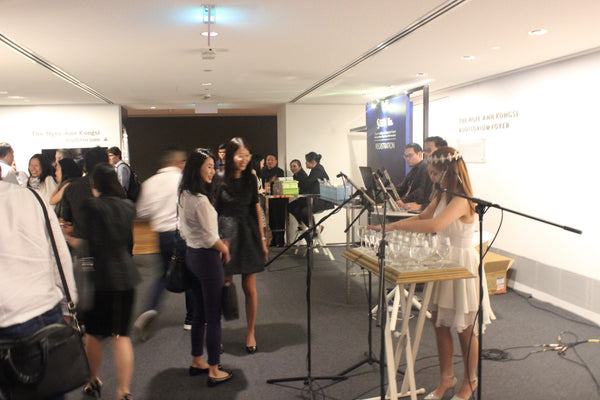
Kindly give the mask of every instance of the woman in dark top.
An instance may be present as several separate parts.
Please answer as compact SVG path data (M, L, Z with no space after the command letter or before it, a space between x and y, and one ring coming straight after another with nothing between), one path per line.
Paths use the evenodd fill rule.
M82 172L81 169L73 159L69 158L63 158L56 163L56 178L58 185L51 197L49 203L51 205L55 205L55 212L59 218L63 218L62 213L62 205L61 203L64 190L73 180L82 176Z
M319 180L329 180L329 177L324 168L320 163L322 156L314 152L310 152L305 155L306 167L311 170L307 178L299 182L299 189L300 193L309 194L320 194ZM308 203L306 198L301 198L290 203L288 208L290 213L297 219L299 223L304 223L307 227L309 226L308 213ZM313 214L333 207L332 203L316 197L313 201Z
M300 182L304 181L308 176L302 167L301 161L297 159L295 159L290 162L290 169L293 175L293 180L297 181L300 187ZM299 192L300 194L304 194L305 192L299 188Z
M136 215L135 205L125 198L125 193L118 181L114 167L108 163L100 163L94 168L90 181L94 197L85 200L82 207L86 217L82 227L82 238L87 241L90 256L94 257L95 281L94 305L92 309L83 313L82 319L86 329L86 337L85 346L91 372L91 380L84 388L84 393L99 397L102 385L98 376L102 357L102 340L107 337L112 337L113 356L118 379L117 394L116 398L122 400L131 400L130 387L134 363L134 355L129 333L129 328L134 299L134 289L141 279L132 257L133 239L133 221ZM70 243L79 248L82 244L79 239L71 238Z
M229 248L230 256L230 262L225 265L225 280L231 282L234 274L242 274L242 286L245 296L247 325L246 342L246 350L250 353L256 352L255 326L257 307L256 273L264 271L264 263L268 256L268 250L262 224L261 210L258 201L257 181L248 165L250 161L250 154L247 144L242 138L236 137L229 141L226 148L225 172L223 181L217 190L215 207L219 215L219 234Z
M271 230L272 239L270 245L271 246L283 247L285 240L284 241L285 231L285 217L286 213L285 209L287 204L287 199L279 199L273 198L269 200L269 226ZM261 177L265 190L269 185L270 189L270 193L273 194L273 185L279 177L284 177L284 171L277 166L277 156L274 154L268 154L265 160L265 166L261 172Z

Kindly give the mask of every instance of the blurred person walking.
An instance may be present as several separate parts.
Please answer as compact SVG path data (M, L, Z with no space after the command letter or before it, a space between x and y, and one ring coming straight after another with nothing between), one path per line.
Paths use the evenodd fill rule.
M129 326L133 308L135 287L141 280L132 256L133 242L133 221L135 217L135 205L125 198L125 193L118 180L114 167L108 163L99 163L93 170L90 181L93 197L85 200L82 206L82 213L85 217L79 226L80 239L67 235L67 242L74 247L84 246L86 240L89 250L89 255L94 258L95 280L94 304L92 309L83 313L82 317L86 330L86 350L92 375L90 382L83 389L85 394L100 397L102 386L99 374L102 357L102 340L108 337L112 337L113 356L118 382L116 393L119 400L131 400L130 387L134 365L134 355L129 333Z

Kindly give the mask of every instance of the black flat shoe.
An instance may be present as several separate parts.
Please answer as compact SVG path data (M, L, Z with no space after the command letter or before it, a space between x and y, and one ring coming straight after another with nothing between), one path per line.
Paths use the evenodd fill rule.
M207 383L208 387L213 387L217 385L227 381L231 379L233 375L232 372L228 371L224 371L228 373L228 375L222 378L215 378L209 377Z
M249 354L253 354L256 353L257 349L257 346L246 346L246 350Z
M195 376L203 374L207 374L209 372L209 368L195 368L197 367L190 366L189 369L189 375L191 376Z
M98 379L94 379L84 386L83 391L84 394L95 398L101 398L101 394L102 384Z

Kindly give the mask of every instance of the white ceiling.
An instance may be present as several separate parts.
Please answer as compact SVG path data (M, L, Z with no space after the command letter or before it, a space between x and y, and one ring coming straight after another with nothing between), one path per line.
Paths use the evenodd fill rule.
M125 107L131 116L148 113L192 114L196 103L217 102L221 114L273 113L281 105L291 101L391 37L403 33L398 41L297 100L297 104L366 104L368 100L364 93L393 86L415 85L427 78L432 93L501 74L554 60L600 49L600 0L469 0L433 17L437 11L462 1L415 0L215 0L217 21L211 28L220 35L211 39L211 47L218 49L215 60L203 60L200 49L208 47L208 39L200 35L208 26L197 21L200 3L187 0L0 0L0 35L9 39L93 89L111 102ZM77 104L101 104L105 102L74 86L0 42L0 105ZM527 31L543 27L550 32L543 36L530 36ZM460 60L465 55L476 56L472 61Z

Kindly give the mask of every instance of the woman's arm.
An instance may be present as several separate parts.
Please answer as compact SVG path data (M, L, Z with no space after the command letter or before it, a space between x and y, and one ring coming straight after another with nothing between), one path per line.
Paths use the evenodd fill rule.
M51 196L49 202L50 205L54 205L61 201L62 199L65 188L70 184L70 182L66 182L62 187L58 186L54 191Z
M262 211L260 205L260 203L256 203L256 205L257 221L262 244L262 248L266 261L268 258L268 253L267 240L264 229L263 230L262 217Z
M455 221L460 219L468 215L472 215L469 203L466 199L459 197L454 197L445 209L441 213L434 217L433 214L439 200L434 200L422 214L411 218L398 221L386 225L386 231L397 230L403 230L424 233L432 233L437 232L447 227ZM381 230L381 225L370 227L376 230Z

